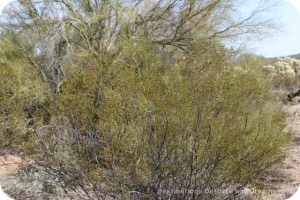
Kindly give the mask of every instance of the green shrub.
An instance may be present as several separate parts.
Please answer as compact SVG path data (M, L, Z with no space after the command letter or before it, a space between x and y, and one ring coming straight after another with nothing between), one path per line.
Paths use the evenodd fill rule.
M219 55L210 54L211 62L204 67L195 50L195 55L179 59L174 66L168 67L151 48L137 50L135 55L144 58L143 62L137 65L123 60L116 60L109 66L99 64L69 69L67 79L62 88L62 94L53 102L50 125L37 130L38 147L36 152L37 160L40 164L51 168L64 183L70 187L79 187L93 198L108 196L120 199L190 199L192 194L195 198L210 199L229 199L242 194L238 193L247 186L260 187L260 178L269 167L281 161L284 157L282 149L288 142L288 138L281 132L284 126L284 117L274 97L268 92L271 86L266 83L262 84L253 71L246 71L239 73ZM189 190L191 194L163 193L171 190ZM207 189L212 190L232 190L228 194L216 193L206 193ZM206 47L194 45L196 50Z
M20 55L20 50L12 44L10 44L5 40L0 40L0 56L3 62L0 65L0 132L0 138L1 146L13 146L21 149L23 144L27 142L24 138L27 138L28 134L33 131L33 127L34 123L38 123L38 121L33 119L38 106L46 102L47 94L48 93L47 84L40 79L38 70L24 61Z

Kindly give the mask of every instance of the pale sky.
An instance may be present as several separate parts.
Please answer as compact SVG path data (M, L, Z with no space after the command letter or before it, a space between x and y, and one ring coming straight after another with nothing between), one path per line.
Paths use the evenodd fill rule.
M14 1L12 0L0 0L0 11L1 13L3 9L8 3Z
M279 2L279 6L273 9L270 15L276 22L281 24L281 31L274 33L274 36L260 42L256 42L256 43L252 45L254 53L260 54L266 57L285 56L293 54L300 54L300 8L299 3L300 5L300 0L292 0L286 1L282 0L277 2ZM296 3L297 9L292 3L291 5L290 1Z
M270 16L277 22L281 24L282 30L278 32L274 33L274 36L259 42L255 42L250 45L252 51L263 56L268 57L283 56L300 53L300 0L273 0L279 2L280 6L276 7L270 12ZM0 13L5 5L14 0L0 0ZM259 0L251 0L250 2L256 3Z

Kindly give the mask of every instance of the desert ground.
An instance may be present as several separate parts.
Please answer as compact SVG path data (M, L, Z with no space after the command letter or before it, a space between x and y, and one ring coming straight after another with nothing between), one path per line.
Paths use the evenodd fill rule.
M266 195L263 195L262 200L284 200L290 198L294 194L295 194L297 190L300 185L300 103L295 103L297 104L287 105L283 106L283 110L287 117L287 125L284 131L286 134L290 134L293 142L291 146L286 149L287 156L282 165L280 166L276 166L274 170L271 170L269 177L265 180L270 186L274 192L270 193Z

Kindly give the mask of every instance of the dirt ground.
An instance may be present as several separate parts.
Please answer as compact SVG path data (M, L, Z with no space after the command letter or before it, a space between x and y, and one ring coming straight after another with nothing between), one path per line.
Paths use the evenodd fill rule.
M282 166L277 166L271 174L267 181L272 187L274 192L270 194L262 196L263 200L284 200L289 198L295 194L297 190L300 185L300 103L293 105L289 105L283 106L283 110L286 114L287 118L287 126L284 131L286 133L291 135L293 141L292 146L286 149L287 153L287 157L284 162Z
M15 171L28 163L29 162L25 160L20 157L21 156L9 154L3 153L5 154L0 155L0 184L4 181L5 181L6 174L7 175Z
M16 155L8 154L4 153L0 155L0 187L6 180L6 176L16 171L21 168L25 165L29 163L29 161L27 160L22 159L20 156Z
M267 184L272 187L272 193L264 194L261 196L262 200L283 200L287 199L293 195L297 190L300 185L300 104L293 105L283 106L283 110L287 116L287 126L284 131L288 134L290 134L293 139L292 146L286 149L288 157L285 159L284 163L280 166L276 166L270 173L266 180ZM0 185L5 182L7 175L12 173L24 166L30 163L30 161L22 159L20 156L9 153L5 153L0 154Z

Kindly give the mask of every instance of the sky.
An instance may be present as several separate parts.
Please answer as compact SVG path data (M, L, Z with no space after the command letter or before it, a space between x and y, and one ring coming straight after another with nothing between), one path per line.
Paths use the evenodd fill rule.
M271 0L271 1L276 1L279 3L278 6L271 10L270 16L276 23L280 24L281 30L277 32L275 32L273 36L261 41L252 42L249 46L252 52L266 57L270 57L285 56L300 53L300 0ZM0 0L0 13L5 5L14 0ZM260 0L251 0L251 4L255 4Z
M280 3L270 12L270 16L276 23L280 24L281 30L277 32L271 37L262 41L252 44L253 51L258 54L268 57L287 56L287 55L298 54L300 53L300 0L290 0L288 1L282 0L277 2Z

